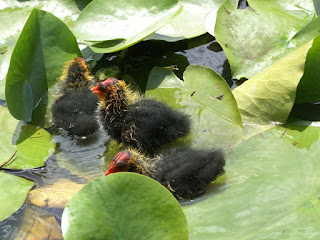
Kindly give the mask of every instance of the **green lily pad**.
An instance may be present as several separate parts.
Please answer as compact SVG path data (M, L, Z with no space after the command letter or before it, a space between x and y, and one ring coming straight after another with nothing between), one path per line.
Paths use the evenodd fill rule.
M217 11L221 4L222 4L223 0L179 0L180 4L182 4L183 8L182 12L168 23L152 35L146 39L162 40L171 41L176 41L181 40L187 38L187 39L196 37L201 35L207 32L205 25L205 21L207 16L210 11Z
M305 63L306 55L313 42L311 41L263 71L262 72L233 90L233 93L238 105L243 121L248 122L262 124L285 123L295 102L296 90L303 73Z
M320 17L316 18L316 15L312 0L301 1L281 0L270 0L267 5L264 1L254 0L247 0L252 9L238 9L228 0L223 3L218 11L215 26L215 37L224 50L231 67L233 77L239 79L244 77L249 79L256 75L279 60L317 36L318 36L320 28Z
M54 152L55 144L52 139L52 137L46 130L30 124L23 124L11 116L7 108L0 106L0 165L4 164L7 161L12 158L3 168L14 169L29 169L43 166L48 157Z
M34 185L34 183L23 178L18 177L8 174L4 173L0 171L0 199L1 203L0 208L0 221L1 221L7 218L21 207L25 200L29 191Z
M151 239L188 239L187 223L186 219L178 202L169 191L157 182L145 176L133 173L116 173L108 176L96 179L89 183L78 192L68 203L63 213L61 225L64 239Z
M225 147L231 146L241 140L242 134L242 122L236 102L225 80L211 69L207 67L194 65L190 65L184 73L184 82L177 78L171 70L164 68L155 67L150 74L147 86L146 97L154 98L172 107L181 111L190 116L192 127L191 133L192 143L195 147L199 146L204 147L215 145Z
M51 97L48 91L54 84L62 69L65 62L71 59L81 55L76 41L73 35L64 23L50 13L38 9L34 9L27 21L15 47L12 54L11 60L6 82L6 100L10 112L15 118L43 126L46 124L45 120L46 113L50 111L46 109L50 101Z
M181 6L177 0L150 1L130 0L132 1L122 0L118 0L116 4L111 0L94 0L83 10L75 23L73 30L77 38L87 41L91 41L90 46L95 52L105 53L110 52L114 52L128 47L148 36L167 23L181 11Z
M5 81L9 66L10 62L11 55L17 40L19 38L22 29L32 10L36 7L43 10L50 12L63 21L69 27L73 26L73 24L77 18L80 13L81 9L92 0L62 0L40 1L25 1L7 0L5 5L0 6L0 22L10 23L10 27L7 26L7 24L0 24L0 31L1 32L0 39L0 49L2 44L4 46L8 49L4 52L0 52L0 99L5 100Z
M280 127L260 134L244 142L236 147L227 158L227 164L226 169L227 181L217 194L205 200L183 208L189 223L190 239L317 239L320 235L320 222L318 217L320 212L319 192L320 188L319 176L320 172L319 161L320 150L319 145L319 128L307 126L302 127L290 125L285 127Z

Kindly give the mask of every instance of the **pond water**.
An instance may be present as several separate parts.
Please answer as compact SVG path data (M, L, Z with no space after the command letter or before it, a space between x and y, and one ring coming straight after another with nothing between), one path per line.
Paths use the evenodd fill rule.
M56 148L55 152L47 161L43 168L20 171L3 170L3 171L36 182L33 190L39 190L29 195L23 206L14 214L0 223L0 239L27 239L33 237L33 239L62 239L60 226L63 207L66 202L65 198L69 189L79 189L87 182L97 177L103 176L107 164L119 149L114 142L110 141L109 136L101 129L97 134L86 139L73 139L59 135L55 135ZM175 73L181 78L184 70L190 64L195 64L207 66L213 69L219 74L223 76L231 87L236 87L231 77L229 64L222 49L212 36L206 34L195 39L169 43L151 41L142 42L126 50L125 55L123 53L105 54L91 72L95 72L106 67L116 65L120 71L124 72L137 81L142 89L145 86L149 73L153 66L161 66L176 65L178 69ZM212 192L227 187L223 185L219 186L209 186L207 193L198 199L185 201L181 205L193 203L209 196ZM0 105L5 105L5 101L0 101ZM47 191L41 191L46 187Z

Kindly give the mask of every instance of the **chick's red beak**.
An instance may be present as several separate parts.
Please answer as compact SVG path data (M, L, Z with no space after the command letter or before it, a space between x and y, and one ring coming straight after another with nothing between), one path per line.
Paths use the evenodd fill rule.
M99 82L95 87L91 88L92 92L97 95L100 99L104 99L105 97L105 96L109 90L109 88L117 84L118 80L119 79L113 78L108 78L104 80Z
M110 174L118 172L116 169L116 164L113 162L111 162L109 167L107 171L106 171L104 175L106 176Z
M105 174L105 176L110 174L118 172L127 171L128 166L127 163L130 158L130 154L129 151L123 151L121 152L120 152L115 156L111 162L109 167Z

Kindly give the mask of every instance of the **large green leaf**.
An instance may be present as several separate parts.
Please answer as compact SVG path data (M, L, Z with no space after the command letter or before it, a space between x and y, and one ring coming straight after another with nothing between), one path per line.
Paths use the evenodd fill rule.
M0 203L1 201L0 208L0 221L1 221L7 218L21 207L25 200L29 191L33 187L34 183L22 178L7 174L0 171Z
M180 12L181 6L177 0L149 1L131 0L118 0L116 3L111 0L94 0L82 11L75 24L73 30L77 38L88 41L92 41L90 47L96 52L114 52L128 47L148 36L167 23Z
M179 204L170 192L157 182L145 176L133 173L116 173L108 176L96 179L89 183L76 194L68 203L64 211L62 218L62 231L65 240L72 239L156 239L164 239L188 239L187 223L185 217Z
M237 143L242 138L242 122L236 102L227 84L224 79L211 69L207 67L195 65L190 65L184 73L184 82L177 78L172 71L166 68L161 68L155 67L150 74L147 86L146 97L154 98L176 109L179 109L191 117L192 128L192 145L204 147L210 147L213 145L220 145L225 147Z
M285 127L279 127L273 130L258 135L237 146L227 158L226 175L226 183L213 195L203 201L183 208L188 219L190 239L197 239L318 239L320 235L320 223L319 219L320 209L319 193L320 189L320 183L319 179L320 169L319 161L320 151L319 146L320 142L319 137L320 129L316 127L290 125Z
M55 144L52 140L52 136L48 132L41 128L39 128L30 124L25 125L20 122L11 116L7 108L0 106L0 165L4 164L7 161L12 157L11 161L7 164L3 166L3 168L18 169L26 169L35 168L43 166L48 157L54 152Z
M179 0L183 7L183 9L181 13L173 19L166 25L161 28L147 39L151 39L171 41L176 41L187 38L191 38L196 37L203 34L207 32L205 25L205 20L207 16L210 11L217 11L223 1L224 0Z
M0 22L8 24L0 24L0 33L1 31L0 40L0 99L5 99L5 82L6 76L9 66L11 55L14 47L23 27L31 12L35 7L50 12L63 21L70 27L71 27L83 8L92 0L66 0L36 1L38 0L30 1L26 1L6 0L6 4L0 5ZM10 24L10 27L7 25Z
M254 76L277 61L320 34L320 18L315 18L316 16L312 0L269 0L267 5L265 1L255 0L248 0L249 5L254 9L238 9L227 0L222 5L218 11L215 28L215 35L217 40L223 48L231 67L233 77L238 78L244 77L249 78Z
M6 83L6 96L7 104L11 114L16 118L30 122L31 120L35 123L41 125L45 125L46 108L50 99L48 89L53 86L57 78L61 73L64 63L68 60L81 55L75 39L73 35L64 23L50 13L40 10L34 9L28 19L13 51L12 55Z
M262 72L233 90L233 94L236 99L243 121L261 124L281 123L285 123L289 115L295 100L297 86L303 74L306 56L307 53L313 42L311 41L295 51L263 71Z

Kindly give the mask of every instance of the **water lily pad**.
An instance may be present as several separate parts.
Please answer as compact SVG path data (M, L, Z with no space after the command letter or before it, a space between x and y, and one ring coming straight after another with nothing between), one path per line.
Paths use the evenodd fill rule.
M177 78L172 71L166 68L161 68L155 67L150 74L146 92L146 97L154 98L176 109L185 113L190 116L192 127L192 131L191 136L194 147L211 147L212 145L226 147L234 144L240 140L242 136L242 122L236 102L225 80L211 69L207 67L194 65L190 65L184 73L184 82Z
M183 208L188 219L190 239L310 239L317 239L320 235L320 222L318 217L320 213L320 202L319 198L320 184L319 178L320 170L319 159L320 151L319 128L315 127L290 125L285 127L280 127L260 134L238 145L227 158L226 175L227 180L226 187L216 194L205 200Z
M306 55L312 44L312 41L311 41L271 66L233 90L233 93L238 105L243 121L260 124L285 123L295 102L296 90L303 73L305 63Z
M179 0L180 4L182 4L183 8L182 12L177 16L173 19L166 25L161 28L155 33L147 38L148 39L162 40L171 41L176 41L187 38L191 38L199 36L207 32L205 25L205 21L207 16L210 11L217 11L223 1L224 0Z
M252 9L238 9L228 0L223 3L218 11L215 26L215 37L222 47L229 61L233 77L238 79L244 77L249 79L309 41L319 35L320 26L320 17L316 18L316 14L312 0L301 1L281 0L270 0L267 5L264 1L254 0L247 1Z
M44 129L28 124L23 124L11 116L7 108L0 106L0 146L1 144L0 153L0 165L5 164L11 157L12 159L2 168L19 169L26 169L35 168L43 166L48 157L54 152L55 144L52 139L52 136Z
M149 1L145 1L133 0L129 1L125 0L118 0L116 4L111 0L94 0L82 11L74 26L73 31L75 33L76 37L82 40L91 41L91 48L96 52L106 53L107 52L114 52L128 47L148 36L167 23L180 12L181 6L177 0Z
M0 51L0 99L5 99L5 81L9 66L10 62L11 55L17 40L19 38L22 29L32 10L36 7L43 10L50 12L60 19L66 24L71 27L77 18L81 11L90 0L62 0L40 1L24 1L8 0L0 6L0 22L10 23L10 27L7 26L7 24L1 24L0 27L1 36L0 37L0 50L2 45L7 49L3 52Z
M0 171L0 203L1 201L0 210L0 221L1 221L7 218L21 207L25 200L29 191L33 187L34 183L22 178L7 174Z
M62 230L64 239L147 239L184 239L188 239L187 224L185 217L179 204L170 192L156 181L142 175L133 173L116 173L108 176L96 179L89 183L82 189L70 200L65 209L62 218Z
M64 23L50 13L40 10L34 9L28 19L13 51L6 82L6 101L11 114L17 119L24 120L28 122L33 121L33 123L43 126L45 124L48 102L50 102L50 95L47 90L52 87L56 81L57 77L61 74L62 67L66 61L81 55L74 36Z

